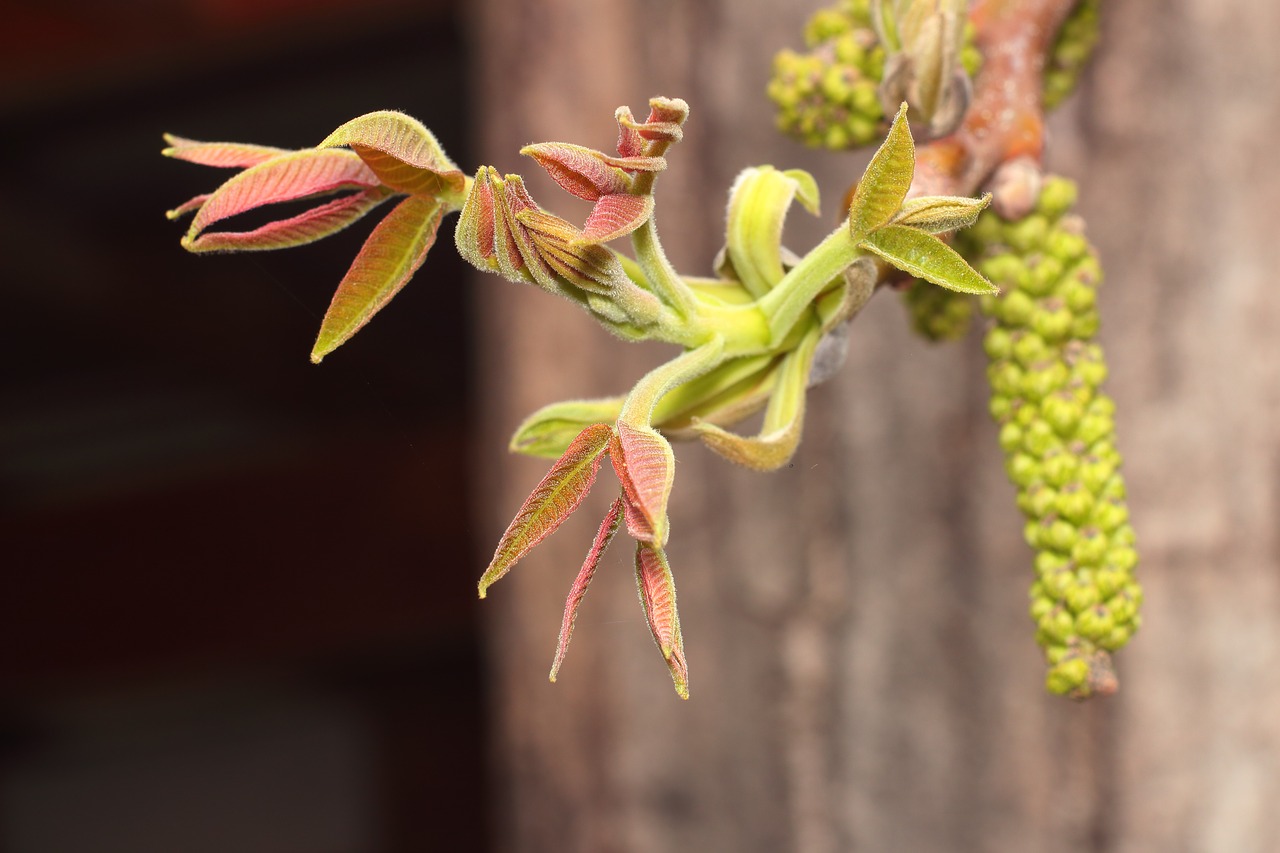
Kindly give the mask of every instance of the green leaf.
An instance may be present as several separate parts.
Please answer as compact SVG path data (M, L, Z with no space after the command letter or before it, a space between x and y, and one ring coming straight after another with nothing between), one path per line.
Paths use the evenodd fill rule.
M646 618L655 641L668 665L677 694L683 699L688 699L688 673L677 607L674 580L664 550L644 542L638 542L635 559L637 587Z
M317 363L352 336L403 287L421 265L435 240L444 210L436 199L410 196L398 204L373 230L338 287L323 320L311 356L312 363Z
M431 131L414 118L400 112L384 110L363 115L340 126L316 147L320 149L348 146L363 159L383 183L401 192L443 198L452 205L465 189L466 177L447 156Z
M587 427L579 434L528 497L503 535L492 559L478 584L479 598L485 598L489 587L509 571L522 557L559 527L581 504L595 480L601 463L601 457L608 447L613 434L611 427L603 423Z
M576 400L554 403L539 409L522 422L511 439L509 446L511 451L537 457L556 458L561 455L576 436L587 426L598 424L611 424L618 418L625 400L623 396L592 400Z
M863 236L888 223L899 210L908 191L913 177L915 160L914 145L906 119L907 106L905 101L900 107L885 140L873 156L856 188L849 210L849 225L855 240L861 240Z
M618 529L623 510L623 498L618 498L613 502L601 523L589 552L575 580L567 597L555 655L549 677L550 681L554 683L559 669L563 662L572 633L578 609L603 555Z
M888 225L866 236L859 245L872 252L899 269L948 289L968 294L997 294L998 288L978 273L957 253L939 238L918 230L898 225Z
M911 227L935 234L943 233L970 226L991 201L992 195L988 193L979 199L951 196L922 196L905 201L899 213L893 220L893 224Z
M715 452L735 463L760 471L776 470L789 462L798 446L803 430L807 382L817 345L822 335L821 326L816 322L808 331L798 347L787 354L777 372L777 382L765 413L760 433L752 438L743 437L701 420L695 421L694 428L704 443Z

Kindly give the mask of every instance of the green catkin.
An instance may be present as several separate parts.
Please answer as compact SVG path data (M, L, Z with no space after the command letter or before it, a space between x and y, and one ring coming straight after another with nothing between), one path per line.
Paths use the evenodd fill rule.
M1018 222L1005 222L990 210L956 240L959 251L1002 289L1001 297L984 297L979 304L991 323L984 340L991 391L990 411L997 424L1008 475L1018 489L1017 503L1026 518L1025 537L1036 552L1030 612L1049 666L1045 684L1051 692L1083 698L1114 685L1110 658L1139 628L1142 591L1133 574L1137 561L1116 444L1113 401L1099 389L1107 374L1103 352L1094 338L1098 325L1095 291L1102 277L1096 254L1083 235L1083 222L1070 211L1075 199L1075 184L1058 176L1046 179L1036 211Z
M1098 39L1099 33L1099 12L1100 0L1080 0L1064 23L1046 60L1044 75L1044 105L1046 109L1054 109L1073 92Z
M843 0L835 5L818 11L808 20L805 30L806 53L783 49L775 57L767 94L777 107L777 126L785 133L811 146L839 150L868 145L879 141L887 123L878 88L884 73L885 52L871 24L870 0ZM972 28L968 26L960 60L970 75L975 74L982 58L972 43Z
M935 342L944 342L957 340L963 337L969 329L974 311L975 300L970 296L914 279L903 293L904 304L907 308L913 330L925 339Z

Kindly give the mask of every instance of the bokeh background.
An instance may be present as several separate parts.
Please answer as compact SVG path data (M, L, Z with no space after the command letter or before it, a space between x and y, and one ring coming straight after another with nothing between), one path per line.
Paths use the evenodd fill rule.
M802 250L828 230L836 200L865 158L814 153L777 136L762 92L774 51L798 44L801 23L820 3L658 0L368 0L9 1L0 7L0 373L0 850L24 853L515 851L1088 851L1092 853L1271 853L1280 841L1280 351L1276 224L1280 6L1248 0L1107 0L1102 44L1079 92L1051 118L1049 168L1080 180L1082 212L1108 272L1100 307L1147 598L1144 630L1119 657L1121 694L1081 706L1046 695L1025 609L1030 557L985 408L983 358L977 337L945 349L918 342L892 294L880 294L856 323L846 373L815 391L796 465L768 477L733 469L699 447L680 447L671 547L692 674L692 700L677 701L637 606L625 547L610 553L591 591L558 685L545 682L564 596L595 525L576 517L479 604L472 586L492 544L546 463L505 456L506 435L526 412L553 399L618 392L664 353L622 345L542 293L471 275L442 244L393 306L318 369L305 357L333 287L370 225L288 253L195 258L162 211L215 184L218 172L159 158L160 132L304 147L360 112L398 107L426 121L461 166L532 172L514 152L524 143L557 138L607 149L615 106L662 94L687 98L694 113L658 189L660 231L679 268L702 274L720 243L725 189L739 169L760 162L811 169L824 189L825 219L794 218L787 242ZM534 196L571 217L552 186L530 174Z

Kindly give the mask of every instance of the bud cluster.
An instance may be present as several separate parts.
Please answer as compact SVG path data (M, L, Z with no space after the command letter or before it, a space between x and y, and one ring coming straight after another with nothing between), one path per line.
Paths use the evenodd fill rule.
M1054 109L1073 92L1085 65L1099 37L1099 10L1100 0L1080 0L1064 23L1047 58L1044 73L1044 105L1046 109Z
M1108 372L1100 345L1094 339L1099 325L1095 293L1102 274L1094 251L1084 236L1082 219L1068 212L1075 200L1075 185L1064 178L1047 178L1036 210L1017 222L1006 222L989 210L963 238L962 252L1003 291L1002 296L981 299L982 311L993 321L984 340L992 392L990 412L1000 426L999 437L1009 477L1018 489L1018 504L1027 519L1024 536L1036 552L1030 611L1050 667L1046 681L1049 691L1079 698L1116 689L1109 654L1125 645L1140 624L1141 590L1133 574L1137 558L1116 445L1113 401L1099 389Z
M919 280L913 280L903 292L903 302L906 307L913 331L931 342L945 342L958 340L966 334L970 326L974 310L974 300L968 295L932 286Z
M840 150L872 144L883 136L888 120L880 90L885 71L886 52L872 24L871 0L841 0L836 5L818 10L807 22L804 34L807 52L784 50L776 54L767 94L778 108L777 125L784 132L810 146ZM966 24L960 62L971 77L981 64L981 55L972 44L972 27ZM896 96L887 99L892 104L899 102Z

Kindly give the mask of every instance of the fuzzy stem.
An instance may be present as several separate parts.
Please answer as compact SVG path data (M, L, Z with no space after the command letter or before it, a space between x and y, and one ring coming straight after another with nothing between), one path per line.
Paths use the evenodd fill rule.
M667 393L682 384L698 377L722 363L724 356L724 339L717 335L707 343L695 349L690 350L652 370L638 381L626 399L618 420L634 426L649 426L654 408L660 399Z
M847 225L843 223L785 275L774 288L759 299L759 305L768 318L771 342L775 347L784 340L814 300L840 273L851 265L862 254Z

